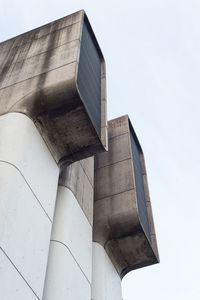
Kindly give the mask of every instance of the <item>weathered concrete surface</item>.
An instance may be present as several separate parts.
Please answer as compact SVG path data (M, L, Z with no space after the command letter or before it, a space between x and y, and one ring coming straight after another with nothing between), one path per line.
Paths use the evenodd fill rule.
M64 186L71 190L77 200L79 204L86 216L91 226L93 223L93 207L94 185L94 156L77 162L75 162L68 166L62 166L59 179L59 186Z
M83 10L46 25L28 32L4 42L0 43L0 115L10 112L19 112L25 114L32 119L39 130L54 157L57 162L68 163L88 157L100 151L104 150L107 146L106 98L105 75L105 64L102 54L88 20ZM84 104L84 102L80 95L77 80L82 32L84 22L85 22L101 59L101 111L98 112L101 116L101 133L98 135L93 124L89 113Z
M145 167L144 156L140 148L140 156L142 168L142 172L145 194L148 219L150 230L150 241L148 238L142 225L139 214L138 209L135 181L135 177L130 136L130 130L133 130L129 122L128 116L124 116L108 122L108 130L109 148L108 152L99 154L95 156L94 204L94 213L93 240L101 244L105 249L116 269L120 275L122 277L131 270L153 264L159 261L154 227Z

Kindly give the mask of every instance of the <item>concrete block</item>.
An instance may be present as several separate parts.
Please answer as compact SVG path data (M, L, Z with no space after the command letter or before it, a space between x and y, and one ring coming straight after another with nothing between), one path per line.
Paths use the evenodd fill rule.
M126 236L125 235L120 238L116 239L111 239L105 244L105 249L109 257L112 258L112 262L114 263L116 269L122 278L129 272L135 269L151 265L157 262L155 258L155 254L151 245L149 241L146 237L144 231L140 230L135 234L130 234ZM117 260L117 264L115 262L116 262Z
M6 300L10 299L15 300L37 300L39 299L24 280L5 254L0 248L0 284L1 300Z
M149 194L144 157L140 144L129 120L127 115L108 122L108 129L109 149L107 153L100 153L95 156L94 207L93 241L102 244L120 276L122 277L131 270L139 268L159 262L159 258L158 253Z
M134 232L137 227L139 222L137 208L135 191L132 188L132 190L124 192L123 195L121 194L116 195L99 200L95 201L94 210L94 225L93 234L96 242L100 243L101 245L105 245L108 240L113 238L118 238L128 233L130 234Z
M81 30L81 22L77 22L79 23L72 24L66 27L60 29L56 29L56 28L49 33L42 36L40 38L34 37L32 39L26 41L26 39L12 47L3 49L2 46L2 51L0 57L0 63L1 65L0 70L2 70L6 63L6 67L10 73L12 69L11 66L24 60L30 59L43 53L43 54L57 48L58 47L62 46L67 43L74 41L78 42L80 30ZM17 38L12 40L14 42ZM9 57L7 56L9 52Z
M49 260L46 277L43 297L42 300L63 300L70 299L83 300L87 300L91 299L91 288L90 284L87 279L82 272L78 263L74 260L73 256L69 251L63 244L56 242L51 242L50 250L49 255Z
M61 90L63 85L67 82L70 84L72 81L76 71L76 63L74 62L72 63L61 67L55 70L52 70L47 73L42 73L41 75L30 78L25 81L20 82L16 84L0 90L1 104L1 115L5 114L9 111L15 111L23 113L27 115L31 115L33 120L37 120L37 116L38 116L42 107L47 109L48 105L53 105L55 98L49 96L54 92L58 102L64 94ZM44 85L45 81L45 87L42 92L47 102L41 103L40 100L36 97L40 97L42 85ZM67 92L72 98L73 94L73 90L67 84L65 92Z
M134 185L133 172L132 162L131 159L128 159L123 161L117 162L114 164L99 168L95 170L95 182L98 182L98 187L96 188L95 186L95 200L98 200L109 196L116 195L123 192L133 189Z
M79 12L43 26L0 44L0 59L3 63L0 69L0 115L10 112L19 112L26 115L33 120L35 124L49 148L54 158L59 165L69 164L75 161L92 156L98 152L103 151L107 148L106 116L105 65L104 59L93 32L87 17L83 10ZM88 84L93 80L93 84Z
M109 140L114 137L117 136L119 136L126 133L129 133L128 122L127 120L128 116L126 115L119 118L111 120L109 122L108 132Z
M0 117L0 161L5 161L15 166L20 171L45 210L51 220L53 217L59 171L58 167L50 153L46 145L32 121L25 115L17 113L10 113Z
M37 40L49 35L50 34L55 32L82 21L82 14L77 12L67 16L55 21L48 24L48 26L44 25L36 29L31 30L16 37L10 39L1 43L1 45L2 51L14 48L22 47L21 46L28 43L32 43L33 40Z
M101 168L106 166L120 162L129 159L131 159L130 142L130 138L128 133L126 133L109 139L109 151L107 152L102 153L101 157L97 155L95 158L95 169ZM116 147L117 149L119 151L116 151Z
M58 68L76 61L80 44L79 40L73 41L55 48L48 50L48 52L42 52L42 53L25 59L10 65L5 75L1 81L0 79L0 88L4 88L14 84L16 84L36 76L41 76L41 75ZM49 63L45 63L47 55L49 57L48 62Z
M65 245L73 256L76 261L87 278L90 283L91 281L92 263L91 259L92 255L92 228L77 201L75 197L71 191L65 187L59 187L58 190L54 219L52 231L51 239L59 242Z
M0 162L0 189L1 193L0 202L0 246L5 252L12 262L28 283L37 296L41 299L46 271L50 237L52 224L25 180L18 170L13 166L8 163Z

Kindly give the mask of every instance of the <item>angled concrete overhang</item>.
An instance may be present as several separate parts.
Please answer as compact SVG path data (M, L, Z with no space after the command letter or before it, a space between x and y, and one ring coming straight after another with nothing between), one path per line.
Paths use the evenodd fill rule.
M93 240L99 243L103 246L121 277L122 277L130 271L139 268L153 264L158 263L159 259L150 200L143 152L132 126L127 115L108 122L108 141L109 148L108 152L95 155L94 208Z
M94 157L89 157L89 158L75 162L69 165L70 166L64 165L60 168L59 186L63 186L71 190L78 202L83 211L91 226L93 225L93 205L94 183Z
M56 161L62 163L68 163L88 157L107 148L106 92L106 85L105 64L103 56L87 17L84 11L80 11L1 43L0 44L0 115L13 112L17 112L25 114L33 120L41 133Z

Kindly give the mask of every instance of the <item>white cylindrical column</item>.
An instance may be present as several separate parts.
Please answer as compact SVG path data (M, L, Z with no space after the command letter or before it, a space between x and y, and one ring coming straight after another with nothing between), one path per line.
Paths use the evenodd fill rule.
M121 285L121 280L118 274L108 256L105 250L99 243L93 242L93 257L92 280L92 300L122 300Z
M42 297L48 254L49 245L56 194L59 171L57 166L46 145L37 130L33 122L25 115L18 113L10 113L0 116L0 258L0 292L2 300L24 300L41 299Z
M91 222L93 210L93 157L91 163L91 159L74 163L61 175L60 184L58 190L51 239L47 271L43 296L43 300L91 300L91 294L92 260L92 224Z

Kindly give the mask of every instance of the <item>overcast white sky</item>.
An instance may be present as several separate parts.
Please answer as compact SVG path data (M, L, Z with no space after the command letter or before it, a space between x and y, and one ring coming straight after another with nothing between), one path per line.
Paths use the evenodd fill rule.
M103 52L107 66L108 118L110 119L128 113L143 148L146 159L149 183L161 262L159 265L148 267L129 273L123 280L123 300L141 299L168 300L200 300L200 294L200 199L199 195L200 177L200 145L199 141L200 129L200 2L196 0L125 0L121 1L105 0L98 1L70 0L0 0L0 41L4 40L81 9L85 9Z

